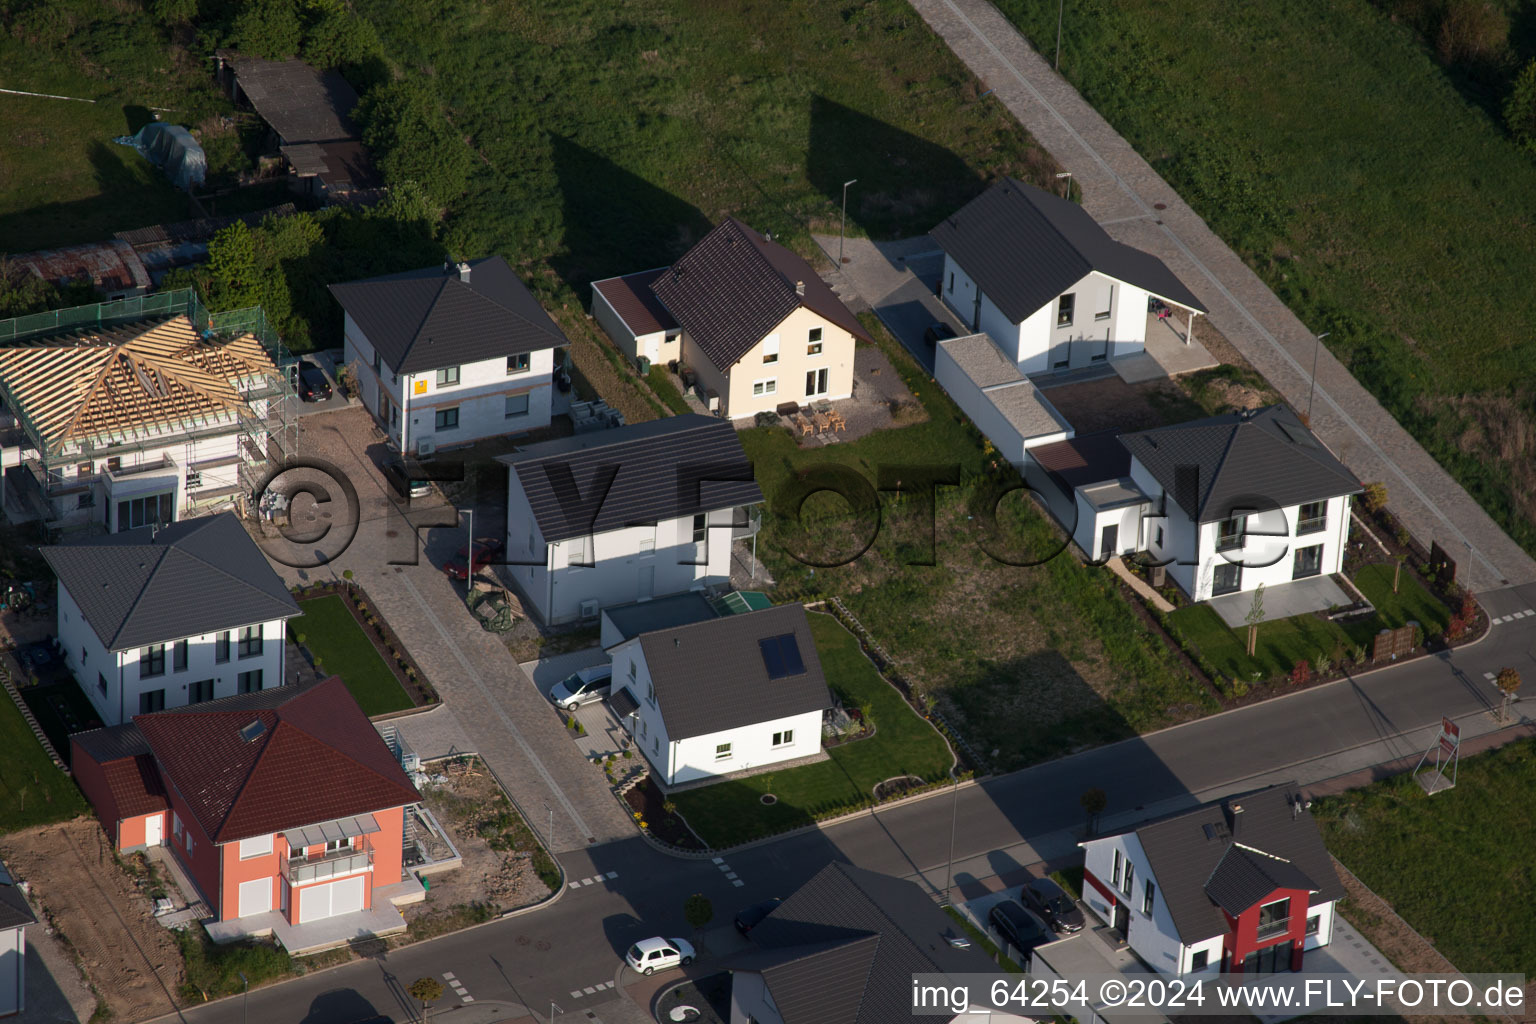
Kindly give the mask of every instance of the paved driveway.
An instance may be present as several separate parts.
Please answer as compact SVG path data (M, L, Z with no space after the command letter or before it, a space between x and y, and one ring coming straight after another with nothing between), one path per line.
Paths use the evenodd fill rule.
M349 569L407 646L456 719L461 730L541 832L547 830L548 810L554 810L553 849L561 852L634 835L633 825L609 792L603 776L584 761L553 710L498 637L481 629L464 606L463 586L448 579L440 567L464 543L465 531L457 511L439 496L415 501L406 513L394 501L375 465L385 451L368 413L356 408L304 419L299 426L300 457L326 460L347 476L357 493L356 535L344 550L321 568L278 567L289 584L337 577ZM309 531L305 544L282 544L267 549L289 562L304 562L309 552L335 547L332 535L311 539L329 526L336 534L345 534L350 516L346 502L313 503L305 498L295 505ZM506 496L480 493L469 498L477 512L476 525L501 522Z
M934 322L947 322L959 336L970 333L966 327L933 293L942 270L943 256L927 235L895 242L872 242L867 239L847 239L844 243L848 262L842 266L842 273L890 331L931 375L934 367L934 349L924 342L923 333ZM816 240L831 257L837 250L837 238L816 236Z

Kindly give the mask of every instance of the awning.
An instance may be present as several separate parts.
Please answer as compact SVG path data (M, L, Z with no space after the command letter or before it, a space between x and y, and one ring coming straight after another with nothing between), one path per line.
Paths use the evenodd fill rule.
M351 838L382 831L374 817L370 814L346 818L298 829L288 830L284 834L290 848L299 849L320 845L333 841Z
M609 699L608 703L612 711L621 719L633 714L638 710L638 704L630 690L626 687L618 689Z

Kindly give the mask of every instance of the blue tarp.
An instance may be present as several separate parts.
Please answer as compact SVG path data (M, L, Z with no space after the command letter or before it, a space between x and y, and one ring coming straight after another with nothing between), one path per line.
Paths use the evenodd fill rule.
M152 121L143 127L136 135L119 137L113 140L120 144L133 146L140 154L162 169L177 187L187 189L203 182L206 176L206 157L200 145L186 128Z

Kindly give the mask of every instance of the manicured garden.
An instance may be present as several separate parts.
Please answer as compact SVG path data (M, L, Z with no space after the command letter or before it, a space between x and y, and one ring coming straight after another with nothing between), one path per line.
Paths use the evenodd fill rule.
M1504 76L1533 55L1529 4L1464 0L1346 0L1317 4L1292 0L1234 5L1223 0L1073 0L1062 23L1060 71L1279 295L1380 401L1518 542L1536 551L1536 465L1531 446L1536 362L1510 355L1523 350L1536 314L1536 291L1509 285L1536 278L1536 237L1527 200L1536 190L1536 163L1502 125L1501 102L1468 78ZM1055 47L1059 10L1057 0L999 0L998 6L1048 58Z
M833 692L850 708L867 707L876 732L871 736L828 749L829 760L677 793L671 799L699 837L712 847L728 846L807 824L828 813L853 809L872 799L873 786L899 775L914 775L931 782L945 779L953 761L943 738L883 679L863 653L856 639L829 615L812 613L809 617L823 671ZM765 805L760 798L771 792L778 800Z
M1395 595L1392 589L1395 566L1375 563L1358 571L1354 581L1375 609L1374 614L1334 621L1310 614L1259 623L1254 656L1246 654L1247 627L1229 628L1214 609L1203 603L1172 611L1165 620L1169 629L1224 686L1237 680L1239 695L1248 686L1288 675L1304 660L1309 673L1316 674L1347 665L1365 667L1377 632L1419 622L1425 638L1442 634L1451 616L1444 604L1426 590L1409 567L1403 569Z
M5 752L0 761L0 833L39 824L70 819L88 808L73 780L55 766L8 695L0 693L0 750Z
M310 652L316 664L324 673L339 675L364 712L370 716L408 709L414 705L372 641L357 622L340 595L332 594L298 601L304 614L289 621L290 635Z
M1336 796L1315 800L1312 807L1331 852L1455 965L1464 972L1536 972L1536 918L1526 913L1498 913L1488 905L1491 897L1502 907L1524 908L1536 901L1536 874L1530 869L1530 838L1536 831L1536 741L1523 740L1461 761L1456 788L1430 797L1407 774Z

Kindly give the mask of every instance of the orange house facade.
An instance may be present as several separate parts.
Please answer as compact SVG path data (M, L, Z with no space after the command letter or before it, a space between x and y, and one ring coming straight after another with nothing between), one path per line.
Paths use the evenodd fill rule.
M273 934L292 952L405 926L394 905L419 897L421 886L404 871L405 809L420 800L396 759L337 677L303 687L286 687L136 717L131 723L74 735L72 742L75 775L119 852L164 845L211 914L207 931L217 941Z

